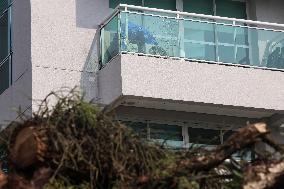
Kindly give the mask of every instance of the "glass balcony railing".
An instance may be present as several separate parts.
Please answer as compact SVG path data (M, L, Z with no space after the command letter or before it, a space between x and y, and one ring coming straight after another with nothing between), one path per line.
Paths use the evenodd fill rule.
M121 52L137 53L154 56L181 58L203 62L221 63L274 69L284 69L284 31L254 27L250 25L268 25L270 24L253 21L247 21L242 20L225 18L195 14L191 15L184 13L172 11L159 10L152 9L146 10L138 8L134 10L129 9L123 10L119 10L101 29L101 65L102 67L110 61L114 57Z

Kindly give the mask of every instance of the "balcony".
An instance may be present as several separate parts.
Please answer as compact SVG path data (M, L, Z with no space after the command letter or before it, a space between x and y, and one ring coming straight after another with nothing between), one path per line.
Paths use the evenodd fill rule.
M284 25L219 17L180 12L126 5L120 5L117 12L104 24L101 30L101 66L103 67L115 56L119 53L136 53L150 56L169 57L177 59L183 59L211 63L218 63L269 69L284 70L284 31L271 29L268 28L277 27L284 27ZM266 28L261 28L256 26L265 26Z
M100 40L100 61L101 69L99 73L99 96L101 103L107 105L113 103L117 106L131 106L181 111L190 111L244 117L265 117L284 110L284 89L283 85L284 79L284 31L274 29L277 28L284 28L284 25L262 22L228 18L173 11L127 5L120 5L113 14L102 24Z

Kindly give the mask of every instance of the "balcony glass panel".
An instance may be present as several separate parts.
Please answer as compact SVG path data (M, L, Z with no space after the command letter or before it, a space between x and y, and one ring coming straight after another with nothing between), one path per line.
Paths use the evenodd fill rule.
M214 61L216 60L215 53L216 55L215 42L215 36L214 32L212 32L214 29L214 24L203 22L188 20L183 20L185 21L180 21L180 23L185 32L182 34L180 34L181 42L183 37L184 47L184 57L192 59L196 59L205 60L204 58L206 57L206 60Z
M103 67L106 63L107 63L115 56L119 53L119 32L118 34L119 26L119 22L118 15L114 16L116 17L113 17L111 21L110 21L102 28L101 33L100 39L101 51L101 63Z
M121 13L121 19L122 51L156 55L175 57L179 57L179 46L178 42L179 25L179 21L175 19L166 18L162 17L147 15L139 14Z
M140 12L129 12L121 11L119 15L113 18L102 30L101 44L102 60L103 65L107 63L112 57L121 51L126 52L136 53L159 56L174 57L178 57L187 59L214 62L219 62L229 64L247 65L249 66L280 69L284 69L284 32L247 26L243 23L228 21L224 21L200 18L199 21L196 16L193 18L180 16L181 18L166 17L156 12L157 15L151 15Z

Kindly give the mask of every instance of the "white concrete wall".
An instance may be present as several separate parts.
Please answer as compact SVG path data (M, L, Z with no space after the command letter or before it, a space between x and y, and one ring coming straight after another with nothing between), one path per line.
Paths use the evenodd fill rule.
M97 81L95 73L97 69L98 61L97 48L99 37L97 30L100 23L111 11L108 7L108 1L100 0L61 0L60 2L52 0L47 0L43 1L37 0L31 0L31 13L32 23L31 27L32 45L31 45L33 73L33 98L37 99L41 99L52 90L57 90L63 87L68 87L73 88L76 84L85 92L88 99L96 98L97 94Z
M13 59L13 85L0 96L0 124L7 120L12 121L18 116L10 110L21 105L23 110L32 106L34 112L37 108L37 103L29 99L42 99L52 90L58 90L62 87L68 87L72 88L76 85L80 87L86 94L86 99L96 99L98 91L97 84L96 72L98 64L98 41L99 37L98 26L111 12L109 5L107 0L63 0L59 1L51 0L20 0L14 2L12 19L13 28L13 48L14 52Z
M121 70L122 80L122 93L125 95L130 95L157 98L208 103L227 105L258 108L277 110L284 110L284 72L229 66L219 65L215 64L197 63L179 60L164 59L132 55L122 55L122 66Z

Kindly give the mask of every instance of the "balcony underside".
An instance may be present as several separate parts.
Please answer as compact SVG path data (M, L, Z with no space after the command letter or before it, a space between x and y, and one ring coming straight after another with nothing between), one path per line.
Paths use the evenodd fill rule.
M284 79L284 74L281 72L249 68L203 63L192 62L183 60L177 60L142 56L131 54L121 54L112 59L99 73L99 94L102 105L111 105L112 109L121 106L129 106L179 111L188 112L192 112L253 118L259 118L268 117L276 113L283 113L284 107L284 89L283 85Z

